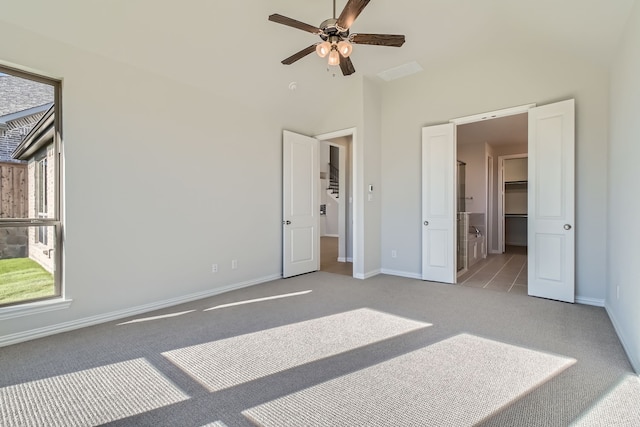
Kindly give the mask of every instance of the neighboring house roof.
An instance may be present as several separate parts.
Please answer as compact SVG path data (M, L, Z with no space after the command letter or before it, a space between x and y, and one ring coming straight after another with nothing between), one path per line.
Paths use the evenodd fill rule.
M18 161L10 155L22 141L32 128L53 105L54 97L54 86L5 74L0 74L0 162L13 162Z
M19 112L54 102L54 86L9 75L0 75L0 116L0 121L7 121L1 119L4 116Z
M14 151L12 157L16 159L25 161L34 156L36 152L53 141L54 133L54 126L55 106L52 105L26 136Z
M8 114L0 117L0 130L6 130L10 128L10 123L26 117L40 113L46 112L54 103L48 103L17 112Z

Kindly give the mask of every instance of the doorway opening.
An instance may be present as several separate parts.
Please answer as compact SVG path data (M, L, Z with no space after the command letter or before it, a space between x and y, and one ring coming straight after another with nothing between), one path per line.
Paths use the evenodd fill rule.
M526 261L528 265L527 286L527 295L574 303L575 296L575 100L570 99L541 106L529 105L451 120L449 123L422 127L422 279L446 283L458 283L456 251L458 235L456 204L456 155L457 127L468 124L526 113L528 131L527 136L528 173L527 192L527 248ZM491 227L492 235L486 241L492 251L500 251L496 242L495 227ZM485 202L484 210L478 213L485 216L485 229L489 231L486 200L495 200L481 191L482 198ZM475 195L465 194L466 201L475 200ZM495 159L497 155L484 145L487 152ZM485 183L488 178L486 174L478 178ZM477 236L482 234L482 230L474 231ZM483 160L483 168L488 166Z
M457 125L457 144L456 155L458 164L457 187L457 284L527 295L527 172L528 132L528 112L517 114Z
M353 181L352 164L352 135L346 135L320 141L320 241L320 270L332 273L353 276L353 206L352 185Z

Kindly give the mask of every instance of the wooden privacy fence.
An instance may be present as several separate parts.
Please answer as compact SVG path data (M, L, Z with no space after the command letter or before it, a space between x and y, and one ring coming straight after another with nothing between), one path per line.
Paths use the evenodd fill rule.
M28 218L28 208L27 165L18 163L0 163L0 218Z

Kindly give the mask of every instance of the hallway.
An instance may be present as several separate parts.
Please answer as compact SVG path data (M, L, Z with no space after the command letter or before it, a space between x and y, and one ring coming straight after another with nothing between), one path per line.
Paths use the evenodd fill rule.
M349 276L353 276L353 264L350 262L338 262L338 237L321 236L321 248L320 271L343 275Z

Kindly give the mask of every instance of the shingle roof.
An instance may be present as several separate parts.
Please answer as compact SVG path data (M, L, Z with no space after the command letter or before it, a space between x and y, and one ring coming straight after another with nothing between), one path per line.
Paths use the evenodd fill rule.
M34 107L54 102L54 88L53 86L9 75L0 75L0 117L28 109Z
M40 83L34 81L0 73L0 162L14 162L19 160L12 157L12 153L39 120L53 104L54 98L54 86Z

